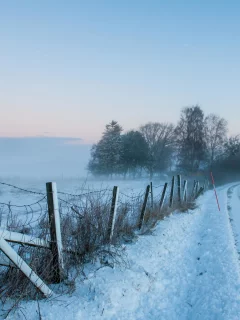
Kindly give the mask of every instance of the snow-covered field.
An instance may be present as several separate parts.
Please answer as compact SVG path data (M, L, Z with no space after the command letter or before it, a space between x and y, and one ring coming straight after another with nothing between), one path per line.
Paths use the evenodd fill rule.
M58 191L61 191L74 194L83 193L90 191L106 189L106 188L111 189L115 186L118 186L121 192L129 194L136 194L143 193L150 182L148 178L137 179L131 180L116 179L102 180L87 179L81 178L77 179L63 179L59 178L54 180L57 184ZM0 179L0 182L4 182L29 190L36 192L46 193L46 182L48 182L45 178L44 180L30 179L13 179ZM14 200L25 202L29 199L31 201L26 203L31 203L32 200L36 200L35 196L28 195L27 199L23 192L19 193L19 191L7 186L0 185L0 197L1 201L9 201L14 202ZM167 175L162 178L154 178L153 182L154 190L156 195L160 192L165 182L169 182L169 178Z
M23 221L31 219L36 220L42 210L46 208L46 199L43 199L46 194L46 180L28 179L21 178L17 179L11 178L13 179L6 179L3 181L0 180L0 226L4 227L5 225L9 210L8 209L8 204L12 204L11 211L13 214L17 214L18 218L22 217ZM101 190L107 190L106 195L107 196L111 197L113 188L114 186L118 186L120 191L119 198L121 200L130 200L134 197L140 195L144 200L144 194L147 186L150 182L147 178L131 180L108 180L80 179L60 179L62 178L56 180L57 184L57 188L59 192L59 199L63 198L66 200L65 196L60 193L61 192L73 194L83 194L97 191L96 194ZM168 177L164 176L164 181L156 178L153 181L153 193L154 199L160 199L164 183L170 180ZM4 184L1 184L2 182L22 188L36 193L29 193ZM1 208L5 210L1 216ZM77 200L80 198L75 198L73 199ZM27 215L29 215L29 219L27 219Z
M115 320L119 319L176 320L240 320L240 277L239 258L235 244L240 232L239 213L240 204L239 193L239 185L231 184L218 189L221 211L219 213L213 191L209 191L198 199L199 208L191 212L182 214L175 213L159 223L151 235L140 236L135 244L126 245L125 249L127 256L128 266L127 268L92 265L86 266L85 271L86 279L77 282L76 289L71 295L66 295L53 299L39 302L41 318L46 320L57 319L71 320L76 319L108 319ZM23 302L20 308L15 314L11 314L7 319L40 319L37 302ZM233 220L231 225L228 213ZM233 191L230 198L229 188Z

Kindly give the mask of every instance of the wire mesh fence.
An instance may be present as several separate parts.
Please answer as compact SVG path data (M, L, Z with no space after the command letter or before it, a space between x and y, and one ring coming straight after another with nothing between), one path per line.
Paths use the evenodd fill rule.
M111 264L124 262L122 244L131 242L139 235L154 227L157 221L162 219L177 209L184 211L194 208L194 201L196 194L189 182L187 197L180 203L177 198L178 194L177 188L173 188L173 206L170 205L171 184L166 189L164 184L152 185L151 194L147 194L147 200L145 188L139 193L119 191L117 200L113 209L113 190L108 188L97 190L83 189L81 193L76 194L61 191L57 191L57 208L60 217L59 221L62 251L60 254L63 262L60 269L61 274L60 281L56 281L56 261L59 257L59 253L53 250L54 245L58 245L58 240L53 240L49 215L49 193L30 190L22 188L2 182L0 183L5 188L9 188L24 199L26 203L22 200L16 203L0 201L0 240L4 231L16 233L30 237L25 242L21 239L17 242L8 241L19 257L30 266L31 270L37 274L51 290L54 289L55 294L72 291L76 277L81 276L84 263L98 259L103 263ZM11 296L14 305L23 299L38 299L44 296L15 264L10 261L10 265L0 267L0 295L3 305ZM44 247L33 245L37 238L48 244ZM109 223L112 218L113 234L109 238ZM139 220L142 219L141 228L139 228ZM0 265L2 255L0 249ZM159 205L164 197L163 204Z

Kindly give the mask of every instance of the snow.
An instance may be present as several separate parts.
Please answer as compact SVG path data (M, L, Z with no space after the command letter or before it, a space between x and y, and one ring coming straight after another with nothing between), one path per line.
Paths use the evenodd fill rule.
M228 214L230 201L232 206L232 214L237 215L239 204L239 199L236 195L240 188L229 185L217 189L221 209L219 213L213 191L209 191L198 199L198 208L191 212L181 214L176 213L159 222L151 234L139 236L138 241L125 247L127 256L128 268L117 266L113 268L106 266L99 268L99 264L87 265L85 269L86 278L77 282L75 291L70 295L64 295L55 299L39 301L41 316L43 320L62 319L66 320L79 319L109 319L114 320L121 319L133 320L137 319L160 320L240 320L240 273L238 255L235 244L235 238L236 232L232 228ZM21 313L18 309L15 314L10 314L9 319L39 319L37 302L21 302ZM228 194L231 187L234 193L231 200Z
M229 188L228 197L228 208L230 217L235 239L236 246L239 254L240 254L240 204L240 186L238 185L234 185L233 187Z

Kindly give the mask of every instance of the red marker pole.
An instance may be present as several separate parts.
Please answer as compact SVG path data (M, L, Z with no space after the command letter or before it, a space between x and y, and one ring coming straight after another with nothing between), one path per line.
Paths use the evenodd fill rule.
M220 207L218 198L215 186L214 178L212 172L211 173L212 182L214 190L217 203L219 211L220 211Z

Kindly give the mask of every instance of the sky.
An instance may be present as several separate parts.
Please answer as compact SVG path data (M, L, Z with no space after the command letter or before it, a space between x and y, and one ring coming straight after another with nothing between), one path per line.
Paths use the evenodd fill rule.
M127 0L115 1L109 0L67 1L55 0L28 1L0 0L0 137L59 137L80 138L82 143L87 144L98 141L106 124L113 119L118 121L126 131L150 121L169 122L177 123L182 107L199 104L206 113L216 113L228 120L230 133L235 134L239 133L240 107L239 109L240 93L239 87L240 69L240 1L195 1Z

